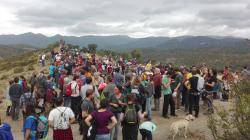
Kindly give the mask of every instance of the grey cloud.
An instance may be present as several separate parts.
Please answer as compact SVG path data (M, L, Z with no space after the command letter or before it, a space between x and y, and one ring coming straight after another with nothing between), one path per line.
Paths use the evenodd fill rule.
M250 24L250 0L127 0L123 1L119 0L110 0L108 1L102 0L45 0L41 1L37 0L30 0L30 4L24 1L20 2L16 0L22 8L18 8L18 4L15 6L17 7L14 13L17 19L16 23L33 28L42 28L53 27L63 29L68 33L81 35L82 34L125 34L132 35L136 34L155 35L195 35L210 34L215 35L220 34L233 34L236 36L246 35ZM122 24L113 26L112 23L120 23ZM16 4L8 4L9 7ZM11 3L6 0L5 3Z
M234 28L242 28L249 27L250 23L250 19L247 17L250 17L250 9L248 9L246 5L231 6L227 6L225 5L224 7L220 7L211 9L206 9L199 11L198 16L204 20L204 23L214 25L214 26L219 25L225 25Z

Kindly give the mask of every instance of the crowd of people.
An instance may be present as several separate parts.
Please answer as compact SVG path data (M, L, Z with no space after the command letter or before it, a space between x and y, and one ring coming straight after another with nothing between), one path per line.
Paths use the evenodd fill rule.
M9 100L7 103L6 115L12 117L13 121L19 120L20 109L23 117L23 131L25 140L47 139L48 128L53 129L53 140L73 140L73 134L71 128L72 124L78 124L80 133L83 140L117 140L122 135L122 140L137 140L139 132L144 140L153 140L152 134L156 129L152 112L154 111L159 112L161 108L161 112L163 118L177 117L176 110L183 110L187 115L191 114L198 118L200 111L200 99L202 100L205 114L213 113L213 99L220 99L227 102L229 96L231 84L236 83L241 80L244 74L249 75L249 71L246 66L242 72L232 72L228 66L221 71L207 67L206 65L186 67L185 66L175 67L171 64L153 66L149 60L146 64L139 64L135 59L127 60L123 58L113 58L110 56L98 56L93 54L82 52L76 49L70 49L62 42L58 51L52 50L50 56L46 56L50 64L48 68L49 73L45 75L45 71L35 72L27 79L23 76L17 77L10 81L6 95ZM41 66L45 68L45 56L41 54ZM163 95L163 103L160 102ZM121 134L119 129L122 128Z

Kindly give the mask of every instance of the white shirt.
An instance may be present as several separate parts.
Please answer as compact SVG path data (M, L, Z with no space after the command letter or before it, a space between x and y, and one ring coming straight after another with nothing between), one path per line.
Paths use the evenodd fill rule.
M63 130L67 129L71 126L70 125L69 119L71 118L74 118L75 116L72 110L70 109L72 108L65 107L61 106L63 107L58 107L53 109L53 110L50 111L49 115L48 120L51 121L53 125L55 130L58 129L59 129L60 121L60 117L63 112L64 115L66 120L65 121L63 124L62 129L63 127Z
M81 94L78 93L80 92L79 87L76 81L69 82L71 83L71 88L72 92L71 96L73 97L77 97Z
M139 127L139 129L145 129L151 132L151 133L157 129L155 128L157 128L155 124L149 121L145 121L147 122L143 122Z
M46 55L44 53L42 56L42 60L45 60Z

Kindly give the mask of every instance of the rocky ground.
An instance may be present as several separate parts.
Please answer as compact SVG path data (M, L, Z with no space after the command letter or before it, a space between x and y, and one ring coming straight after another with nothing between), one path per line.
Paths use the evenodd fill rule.
M153 122L156 123L157 127L158 127L156 131L155 131L153 135L153 139L158 140L163 140L172 139L170 135L170 127L171 123L184 118L186 113L182 110L184 109L182 107L181 109L176 111L178 117L172 117L169 119L165 119L161 117L161 113L159 112L153 112ZM198 118L193 121L189 123L188 136L187 140L213 140L213 138L210 131L207 127L207 118L208 117L203 114L204 110L201 106L201 112ZM16 121L18 122L13 122L9 117L5 117L4 114L4 104L1 104L0 109L1 107L1 116L3 119L3 121L8 122L12 127L12 129L15 140L22 140L23 138L21 131L22 127L22 120ZM72 126L73 130L74 139L76 140L80 140L81 139L81 135L79 135L78 129L78 125L76 124ZM219 101L215 101L215 105L218 106L227 106L228 104L229 103ZM52 130L50 130L48 140L52 140ZM177 136L176 139L179 140L183 140L186 139L182 136ZM120 138L118 139L122 139L121 136L121 131L120 133ZM139 139L141 139L140 136Z

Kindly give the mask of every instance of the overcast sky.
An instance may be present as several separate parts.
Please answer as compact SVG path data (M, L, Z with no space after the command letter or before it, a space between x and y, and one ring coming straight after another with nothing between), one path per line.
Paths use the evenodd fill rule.
M49 36L57 34L68 35L74 35L78 36L83 35L128 35L134 37L159 36L203 35L210 35L231 36L246 37L250 38L250 0L0 0L0 34L18 34L28 32L41 33Z

